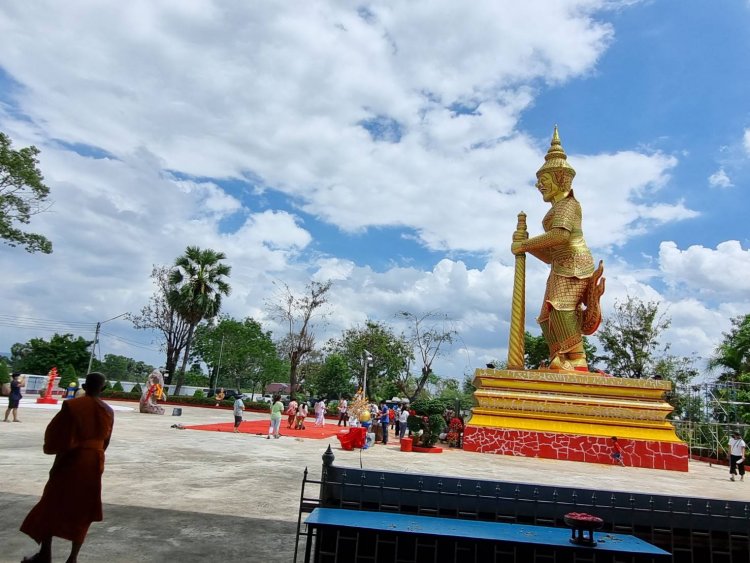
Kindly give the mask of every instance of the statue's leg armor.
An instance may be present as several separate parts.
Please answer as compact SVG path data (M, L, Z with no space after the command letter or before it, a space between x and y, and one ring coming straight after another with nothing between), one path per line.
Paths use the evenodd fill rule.
M555 353L562 358L569 360L574 358L578 361L574 367L580 366L578 352L583 351L582 342L582 338L578 322L578 316L575 311L558 310L553 308L549 314L549 329L551 337L551 341L555 343ZM585 355L583 358L585 365Z

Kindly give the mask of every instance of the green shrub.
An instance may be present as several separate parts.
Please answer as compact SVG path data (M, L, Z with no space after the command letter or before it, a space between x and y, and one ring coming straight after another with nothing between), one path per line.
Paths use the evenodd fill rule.
M112 391L124 391L123 387L120 381L115 381L111 388Z
M131 389L131 393L136 393L140 396L142 393L142 389L140 385L141 384L137 384Z
M415 444L424 447L432 447L439 439L439 435L446 429L446 424L442 414L444 410L443 402L437 399L419 400L414 402L411 406L416 414L411 416L407 420L407 426L411 432L415 440Z
M194 392L193 397L196 398L204 398L205 396L204 392L200 389L198 389Z
M7 364L3 361L0 361L0 385L10 382L10 371Z

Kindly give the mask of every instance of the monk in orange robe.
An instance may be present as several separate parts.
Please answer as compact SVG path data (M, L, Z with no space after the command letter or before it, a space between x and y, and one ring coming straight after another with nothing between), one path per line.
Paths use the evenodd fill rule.
M50 421L45 434L43 453L56 455L49 478L40 501L28 514L20 530L42 545L40 551L23 561L46 563L51 561L51 544L53 535L73 542L67 563L75 563L91 522L103 520L101 497L101 478L104 468L104 453L109 443L114 420L113 410L98 397L105 385L105 376L95 372L88 375L84 386L86 396L65 401L60 412Z

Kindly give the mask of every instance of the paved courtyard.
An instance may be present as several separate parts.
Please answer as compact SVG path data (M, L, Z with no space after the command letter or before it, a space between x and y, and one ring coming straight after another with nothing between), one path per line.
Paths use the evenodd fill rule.
M78 561L85 562L197 562L213 558L218 561L292 561L302 473L306 465L314 477L320 476L321 456L330 441L282 437L273 441L257 435L172 429L171 424L205 424L232 421L232 411L182 406L182 416L160 416L139 414L135 403L112 403L118 409L103 481L104 522L93 524ZM336 457L335 464L403 472L473 477L540 484L750 501L750 483L729 482L727 468L692 461L688 473L479 454L449 449L438 455L400 452L397 442L363 451L341 451L335 438L330 442ZM42 454L43 431L56 410L33 408L22 403L19 413L22 423L0 423L1 458L0 511L2 518L0 561L17 561L36 550L36 544L17 530L24 516L41 494L53 457ZM64 561L69 543L54 540L55 561ZM245 418L260 419L268 416L249 412Z

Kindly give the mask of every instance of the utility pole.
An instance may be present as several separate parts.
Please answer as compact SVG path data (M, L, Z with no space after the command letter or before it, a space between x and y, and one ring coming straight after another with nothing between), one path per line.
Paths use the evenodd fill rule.
M128 313L123 313L121 314L101 322L96 323L95 335L91 350L87 371L87 374L91 372L93 360L96 348L98 344L101 326L103 324L122 317Z
M214 383L213 387L215 390L218 385L218 380L221 367L221 362L222 360L224 343L225 335L222 335L222 337L220 347L220 352L216 374Z
M97 321L96 326L95 335L91 350L87 371L87 374L91 373L92 365L96 347L98 343L99 334L100 334L101 323Z

